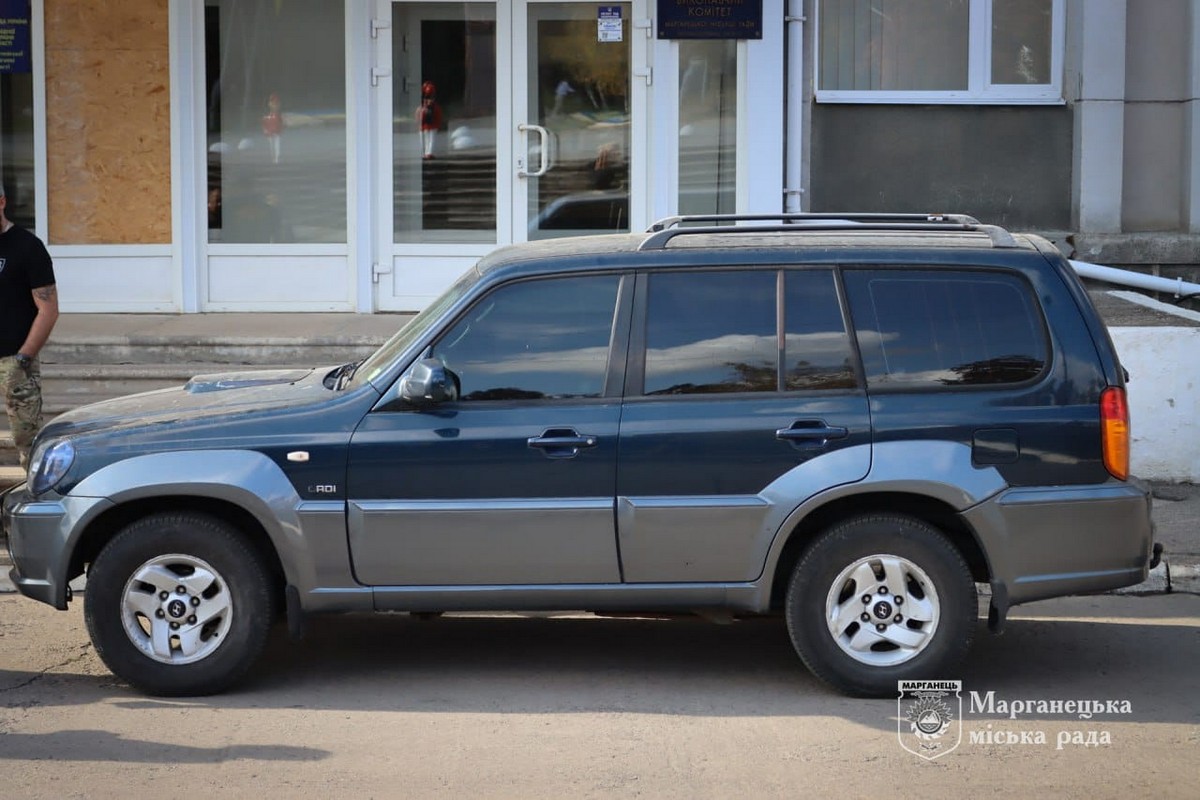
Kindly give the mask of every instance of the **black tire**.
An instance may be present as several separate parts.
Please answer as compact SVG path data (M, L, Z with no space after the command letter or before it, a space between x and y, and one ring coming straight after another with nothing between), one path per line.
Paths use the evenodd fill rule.
M221 692L242 677L261 654L278 604L268 568L249 542L232 525L206 514L185 512L153 514L129 524L104 547L89 569L85 597L85 620L98 655L115 675L147 694L162 696L198 696ZM169 628L172 619L178 627L173 631ZM158 617L158 628L150 617Z
M785 612L789 635L799 656L814 675L842 692L854 696L897 697L897 680L955 679L953 672L969 649L978 622L977 597L972 577L962 555L942 533L919 519L900 515L872 515L852 518L827 529L817 537L794 568L787 595ZM895 595L892 589L898 575L906 593Z

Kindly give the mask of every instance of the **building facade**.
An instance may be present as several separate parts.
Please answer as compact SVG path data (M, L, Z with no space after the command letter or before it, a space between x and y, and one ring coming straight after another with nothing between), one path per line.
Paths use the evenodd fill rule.
M407 311L420 309L481 255L505 243L580 233L641 229L667 215L799 211L958 211L1016 229L1046 231L1088 261L1190 271L1200 260L1200 0L630 0L626 2L334 0L113 0L95 5L53 0L0 0L0 160L11 216L46 239L55 260L62 306L67 312Z

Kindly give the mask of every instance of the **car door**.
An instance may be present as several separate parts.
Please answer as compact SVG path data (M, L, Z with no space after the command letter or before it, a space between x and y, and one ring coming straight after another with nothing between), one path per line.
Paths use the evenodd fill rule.
M490 290L454 321L433 343L423 363L439 360L458 382L458 399L415 407L396 398L367 415L351 440L348 471L350 545L356 577L366 585L408 586L615 583L620 582L613 516L617 439L628 324L629 288L623 291L621 275L601 273L512 282Z
M779 522L805 498L828 486L861 479L869 470L871 432L868 402L844 322L843 305L832 268L786 269L771 268L657 272L639 275L627 394L621 425L618 470L618 528L624 577L627 582L747 582L758 577Z

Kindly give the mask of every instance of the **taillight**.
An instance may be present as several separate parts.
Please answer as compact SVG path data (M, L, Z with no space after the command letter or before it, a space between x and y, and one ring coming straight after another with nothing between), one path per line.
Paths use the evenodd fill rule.
M1104 466L1114 477L1124 481L1129 476L1130 447L1130 432L1128 406L1124 389L1119 387L1109 387L1102 392L1100 402Z

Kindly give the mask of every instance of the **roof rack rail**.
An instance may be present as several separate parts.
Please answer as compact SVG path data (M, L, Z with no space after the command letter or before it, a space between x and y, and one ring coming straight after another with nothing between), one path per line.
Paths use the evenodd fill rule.
M965 231L985 233L995 248L1016 248L1018 244L1009 232L1002 227L981 223L975 218L962 214L857 213L797 213L793 214L698 215L673 216L656 221L647 231L650 235L639 246L639 250L663 249L676 236L722 233L746 234L779 232L872 231L935 231L946 232ZM729 224L745 222L772 222L776 224L756 225ZM710 223L696 227L683 226Z

